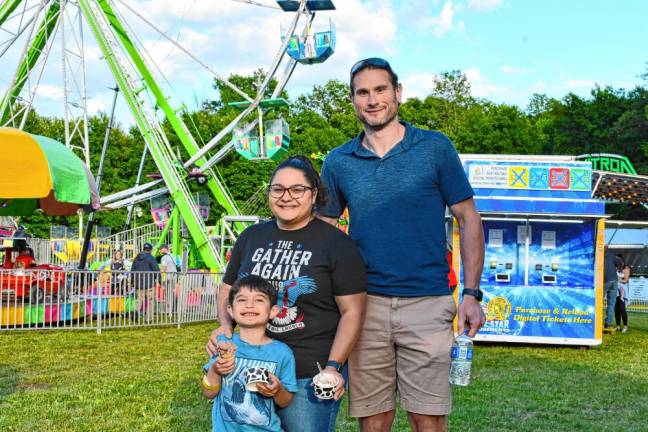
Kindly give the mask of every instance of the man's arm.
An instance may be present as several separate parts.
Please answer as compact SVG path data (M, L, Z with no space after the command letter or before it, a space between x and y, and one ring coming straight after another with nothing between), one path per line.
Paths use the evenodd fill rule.
M460 252L463 266L464 288L479 288L481 274L483 270L484 254L484 235L480 216L475 207L474 200L470 198L450 206L451 213L458 219L460 235ZM459 306L458 311L458 333L463 334L466 323L469 327L469 336L474 337L485 321L485 317L478 301L472 296L467 295Z

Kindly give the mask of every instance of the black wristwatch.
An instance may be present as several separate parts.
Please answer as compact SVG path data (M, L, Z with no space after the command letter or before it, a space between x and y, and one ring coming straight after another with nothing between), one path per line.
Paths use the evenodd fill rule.
M330 366L334 367L338 372L340 372L342 368L342 365L338 362L334 360L328 360L325 365L325 367Z
M483 298L483 292L478 288L474 289L468 288L464 288L462 292L462 296L469 295L474 297L478 300L477 301L481 302Z

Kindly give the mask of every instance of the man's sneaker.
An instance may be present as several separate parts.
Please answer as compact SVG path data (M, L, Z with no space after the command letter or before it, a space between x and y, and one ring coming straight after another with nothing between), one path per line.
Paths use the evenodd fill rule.
M620 331L621 330L620 326L616 326L616 331Z
M624 326L622 330L622 333L626 333L628 331L628 327L626 326Z

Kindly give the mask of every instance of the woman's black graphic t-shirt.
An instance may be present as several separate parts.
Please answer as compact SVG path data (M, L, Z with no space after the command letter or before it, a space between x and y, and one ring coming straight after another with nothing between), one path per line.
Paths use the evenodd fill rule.
M252 274L260 276L269 281L277 288L279 313L267 326L268 336L288 344L295 354L297 378L305 378L317 375L317 361L323 366L328 359L340 316L335 297L366 292L366 275L364 263L354 242L337 228L318 219L314 219L306 226L297 230L280 230L274 220L249 227L240 236L235 245L223 279L224 283L231 285L240 277Z

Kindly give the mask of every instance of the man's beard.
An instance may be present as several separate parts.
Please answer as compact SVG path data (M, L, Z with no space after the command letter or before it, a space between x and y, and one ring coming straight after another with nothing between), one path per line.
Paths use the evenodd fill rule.
M392 102L395 104L390 106L390 110L386 111L384 119L376 119L372 121L368 120L364 113L360 112L361 113L356 112L356 116L361 123L362 123L364 127L373 131L381 131L388 125L397 117L399 104L396 99ZM392 109L394 111L389 111ZM395 109L392 108L395 107Z

